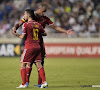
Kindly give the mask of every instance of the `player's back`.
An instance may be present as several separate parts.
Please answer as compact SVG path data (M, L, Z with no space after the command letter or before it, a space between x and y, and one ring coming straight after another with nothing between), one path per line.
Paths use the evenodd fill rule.
M26 35L25 40L26 38L25 43L25 48L28 48L39 47L39 40L40 42L39 35L41 34L42 28L41 30L41 25L38 23L34 21L28 21L30 22L26 22L24 25L24 33L26 33Z

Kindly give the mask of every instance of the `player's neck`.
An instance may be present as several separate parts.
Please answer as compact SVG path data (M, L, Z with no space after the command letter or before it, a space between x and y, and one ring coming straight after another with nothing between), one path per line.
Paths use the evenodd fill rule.
M28 18L28 22L30 21L34 21L33 20L32 18Z

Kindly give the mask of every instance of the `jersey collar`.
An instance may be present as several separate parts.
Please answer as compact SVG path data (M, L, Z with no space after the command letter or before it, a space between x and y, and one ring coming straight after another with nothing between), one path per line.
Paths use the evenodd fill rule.
M29 20L31 21L27 21L30 22L35 22L35 20Z

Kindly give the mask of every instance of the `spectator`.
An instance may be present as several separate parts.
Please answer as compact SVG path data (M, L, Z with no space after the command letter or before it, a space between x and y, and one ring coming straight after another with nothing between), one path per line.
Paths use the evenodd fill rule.
M1 9L1 6L0 8L0 23L3 19L4 13Z
M0 37L6 36L6 32L9 33L9 31L12 27L14 23L15 23L20 20L23 16L23 11L27 8L31 8L35 10L37 9L38 5L38 3L44 3L48 5L48 11L46 13L47 16L57 25L67 29L71 27L72 27L75 32L75 37L79 36L82 37L90 37L94 35L98 35L100 34L96 34L100 32L100 0L0 0L0 20L1 26L0 24ZM47 32L52 33L54 33L54 31L47 27L46 28ZM3 35L1 35L1 34L5 34ZM55 33L57 33L56 31ZM10 38L10 35L9 36Z
M88 31L91 33L96 33L96 27L94 23L90 20L88 27Z
M7 2L5 8L7 16L8 18L8 16L13 9L12 2Z

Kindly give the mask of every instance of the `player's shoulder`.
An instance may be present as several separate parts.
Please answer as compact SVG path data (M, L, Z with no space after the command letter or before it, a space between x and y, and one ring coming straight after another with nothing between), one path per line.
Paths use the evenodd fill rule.
M22 27L28 27L27 24L28 26L28 22L25 22Z
M41 24L35 21L33 22L36 28L41 28L43 26Z
M41 24L35 21L34 22L35 24L40 25L41 25Z
M26 22L22 25L26 26L28 23L29 22Z
M46 19L51 19L49 17L45 15L45 16L42 17Z

